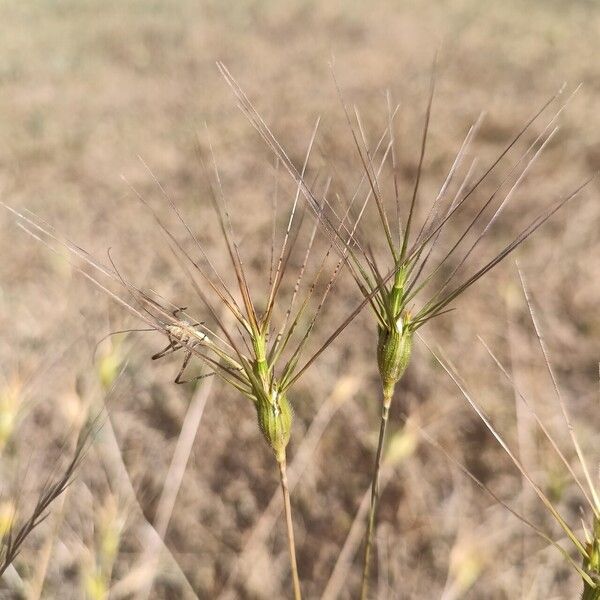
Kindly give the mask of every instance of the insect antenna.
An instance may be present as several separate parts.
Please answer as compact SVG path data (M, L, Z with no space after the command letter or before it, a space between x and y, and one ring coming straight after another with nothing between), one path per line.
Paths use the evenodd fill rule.
M92 360L94 360L99 346L106 340L113 336L121 334L137 332L156 332L156 326L151 328L136 328L124 329L111 332L105 335L98 340L94 346L94 350L92 354Z

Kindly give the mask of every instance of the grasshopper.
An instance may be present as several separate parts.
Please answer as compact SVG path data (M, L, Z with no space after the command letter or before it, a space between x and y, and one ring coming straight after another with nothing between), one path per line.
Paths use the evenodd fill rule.
M208 338L207 334L201 330L203 323L200 322L192 323L180 317L188 307L181 307L172 312L173 317L177 320L177 324L166 324L165 329L170 343L163 349L152 356L152 360L156 360L184 348L185 353L182 365L174 381L177 384L189 383L211 375L214 373L203 374L188 380L181 379L185 370L191 358L194 348L206 342Z

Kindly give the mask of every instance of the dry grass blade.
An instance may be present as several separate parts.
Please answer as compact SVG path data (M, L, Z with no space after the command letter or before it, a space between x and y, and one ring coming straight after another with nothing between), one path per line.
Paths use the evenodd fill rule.
M467 390L465 385L456 374L456 370L447 359L443 359L428 346L433 355L457 386L464 397L509 457L522 476L535 492L545 509L558 524L579 554L583 564L583 568L576 563L565 549L553 541L536 526L506 505L494 496L492 496L513 514L561 552L566 561L575 569L584 582L584 600L597 599L600 587L598 585L599 552L600 544L598 536L599 531L597 512L598 508L588 495L564 455L537 416L536 420L558 456L565 465L592 509L594 524L592 535L586 534L587 541L581 541L572 528L538 485L509 447L505 440ZM531 409L524 396L516 387L502 365L490 352L502 372L510 381L521 400ZM581 449L571 427L570 432L576 440L576 454L581 464ZM532 308L530 297L526 291L527 303L531 314ZM596 491L590 479L592 496L595 500ZM548 365L548 354L544 344L544 359ZM540 340L539 324L535 323L536 334ZM557 386L556 378L551 376L553 384ZM586 474L585 460L581 466ZM482 487L475 477L471 477L478 485ZM524 286L524 280L521 273L521 280Z
M517 396L529 412L560 459L567 469L588 503L590 507L598 517L598 509L590 497L576 473L554 438L520 389L516 385L513 379L506 368L484 340L481 338L478 338L498 368L513 388Z
M89 442L94 430L93 426L83 431L78 440L71 459L61 475L55 480L47 482L41 492L35 505L28 516L21 524L13 523L0 542L0 578L12 564L20 552L22 547L29 536L48 516L48 511L53 503L60 497L72 483L89 447Z
M566 522L540 487L536 484L500 434L478 404L467 390L464 383L460 379L455 370L447 360L442 358L428 346L427 347L439 364L455 383L463 396L479 417L493 436L499 443L515 465L521 474L528 482L536 493L544 505L556 520L583 558L588 558L587 550L573 532Z
M479 488L487 494L496 502L521 522L531 529L537 536L558 550L565 559L584 579L589 577L571 557L567 551L547 534L539 527L504 501L485 484L478 478L462 463L454 457L434 438L422 427L416 425L419 435L429 444L444 455L448 462L475 484ZM403 414L403 420L407 421L408 417Z
M584 473L585 478L594 501L593 508L597 518L599 518L600 502L596 488L593 483L587 463L576 436L566 404L562 396L556 375L550 361L548 349L546 345L538 319L536 315L526 281L521 269L518 269L520 279L522 287L526 300L529 312L541 350L543 354L546 367L550 376L555 394L561 410L562 415L568 430L570 438Z
M165 537L192 448L195 440L202 415L212 388L212 379L197 389L191 401L182 426L157 506L153 527L157 535L148 535L145 541L145 547L137 567L133 568L127 578L142 583L135 597L139 600L147 599L151 593L156 571L159 565L161 542ZM123 580L119 583L124 586L126 582Z

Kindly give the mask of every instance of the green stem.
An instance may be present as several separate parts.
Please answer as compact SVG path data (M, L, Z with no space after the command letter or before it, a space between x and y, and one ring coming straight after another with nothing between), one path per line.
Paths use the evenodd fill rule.
M286 460L284 455L282 460L278 460L281 484L284 502L284 508L287 530L288 543L290 559L290 564L292 576L294 593L294 600L300 600L302 599L296 556L291 507L290 497L287 476Z
M586 582L584 582L584 589L580 600L600 600L600 586L593 588Z
M377 506L379 494L379 480L383 449L384 445L389 412L391 402L392 394L389 393L384 395L382 410L378 445L371 487L371 500L367 528L363 566L362 582L360 600L367 600L371 557L371 552L373 541L373 536L376 519Z

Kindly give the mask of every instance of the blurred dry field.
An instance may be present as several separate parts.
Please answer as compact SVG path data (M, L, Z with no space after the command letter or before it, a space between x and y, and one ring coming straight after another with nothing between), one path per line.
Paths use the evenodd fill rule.
M416 169L432 57L440 47L440 65L422 193L425 200L436 194L467 130L483 109L487 114L475 148L483 163L498 153L524 122L566 81L567 92L584 83L560 120L560 131L484 246L497 249L524 224L524 216L568 192L600 166L600 126L598 122L600 6L595 1L487 2L207 1L4 1L0 8L0 185L4 202L33 211L104 261L109 247L120 268L140 286L153 288L202 317L201 306L147 210L134 197L132 185L159 210L165 209L158 186L138 155L175 200L219 267L226 265L195 150L199 138L212 140L246 264L258 279L269 265L273 157L242 115L214 63L224 61L299 165L317 117L322 116L312 171L335 169L334 180L356 182L361 170L328 67L332 59L347 100L358 105L372 137L386 125L386 89L399 101L401 188L408 200ZM16 494L24 511L67 452L79 423L106 403L109 415L71 488L28 542L4 584L6 596L73 599L102 597L107 581L113 598L135 598L148 574L135 575L149 545L148 523L157 524L165 480L189 406L207 402L175 503L157 564L151 598L288 598L289 576L283 524L268 507L279 486L268 448L258 436L253 408L217 381L194 388L172 384L181 358L149 361L165 342L156 332L131 334L94 346L108 332L140 325L70 268L65 256L56 256L18 229L9 213L0 213L0 378L3 502ZM381 503L374 598L575 598L581 584L562 558L463 476L398 417L403 410L496 493L560 539L539 502L421 342L392 408L390 457ZM306 598L321 598L368 488L379 408L372 321L365 313L318 360L293 399L296 415L290 450L291 468L303 468L293 495L300 570ZM482 336L504 362L570 458L573 454L533 332L513 258L461 298L454 313L427 326L425 339L442 347L530 471L576 526L583 500L476 336ZM596 182L520 249L516 255L531 287L555 365L583 447L590 461L597 461L600 268L600 207ZM322 317L324 338L361 299L351 279L343 275ZM342 573L339 599L356 597L360 574L359 547L354 562ZM293 186L282 184L281 217L293 194Z

